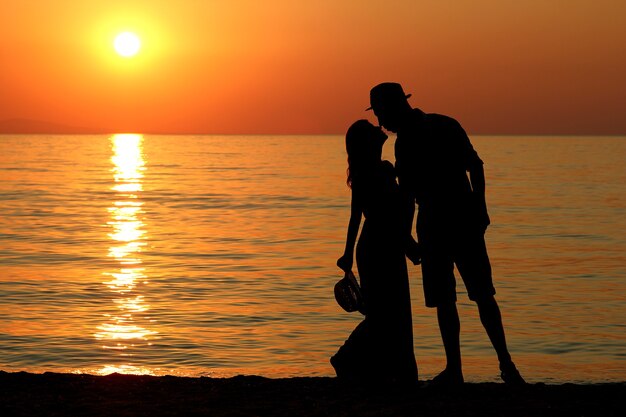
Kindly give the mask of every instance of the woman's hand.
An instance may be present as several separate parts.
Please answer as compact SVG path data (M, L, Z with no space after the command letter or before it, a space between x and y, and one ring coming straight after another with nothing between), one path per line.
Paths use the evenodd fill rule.
M345 272L349 272L352 270L353 262L353 258L351 255L345 254L337 260L337 266Z

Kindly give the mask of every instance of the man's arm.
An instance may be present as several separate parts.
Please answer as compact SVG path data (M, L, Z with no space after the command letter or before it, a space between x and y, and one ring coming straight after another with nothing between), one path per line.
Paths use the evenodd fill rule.
M469 170L469 176L474 198L474 202L476 210L478 225L483 232L485 232L490 223L490 219L487 211L484 168L482 162L472 165Z
M490 219L488 214L486 202L484 165L477 152L473 147L467 134L460 124L456 120L451 126L453 130L452 136L458 138L463 156L463 161L465 168L469 173L469 177L472 190L473 198L472 204L474 211L476 224L483 233L485 232L490 223Z
M405 240L404 244L405 254L410 261L415 265L421 264L421 252L418 244L415 240L412 235L414 215L415 213L415 199L412 194L403 192L401 187L401 219L402 223L401 228Z
M404 241L404 247L406 256L417 266L421 261L421 254L417 243L412 235L414 215L415 215L415 199L414 190L415 186L411 175L401 163L397 159L396 164L396 171L398 175L398 179L400 194L400 206L401 214L399 212L401 224L400 226Z

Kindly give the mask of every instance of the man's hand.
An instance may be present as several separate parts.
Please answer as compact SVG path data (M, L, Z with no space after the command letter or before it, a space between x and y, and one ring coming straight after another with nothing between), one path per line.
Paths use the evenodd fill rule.
M479 217L478 224L483 234L487 231L486 230L490 224L490 218L488 214L486 209L481 213L479 213Z
M490 223L490 219L487 211L487 207L485 195L485 177L484 168L482 162L478 158L479 164L474 164L469 171L470 181L473 192L473 201L471 201L472 206L470 208L472 211L473 221L477 228L477 230L484 234Z
M352 270L353 262L353 256L346 254L345 254L337 260L337 266L345 272L349 272Z
M419 265L421 262L422 254L420 245L411 237L408 241L407 245L405 249L405 254L410 261L415 265Z
M476 217L475 221L478 228L483 234L485 233L487 228L490 224L490 219L484 199L480 199L477 203L476 212Z

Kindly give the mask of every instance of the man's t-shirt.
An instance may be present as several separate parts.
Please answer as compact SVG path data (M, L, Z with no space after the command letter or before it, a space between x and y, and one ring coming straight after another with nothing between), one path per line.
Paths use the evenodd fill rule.
M419 207L419 215L422 220L427 220L430 225L435 227L440 226L465 224L472 219L471 212L475 205L470 182L467 175L468 170L483 163L472 146L466 133L459 123L452 118L437 114L426 114L414 108L411 120L399 130L395 146L396 168L401 189L414 197Z

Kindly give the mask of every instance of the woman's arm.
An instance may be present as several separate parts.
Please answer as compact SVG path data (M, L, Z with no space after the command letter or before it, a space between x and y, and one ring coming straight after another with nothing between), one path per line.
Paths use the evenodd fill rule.
M354 249L358 232L360 226L362 214L362 208L355 196L354 190L352 193L351 210L350 218L347 233L345 249L343 256L338 259L337 266L346 272L352 271L354 254Z

